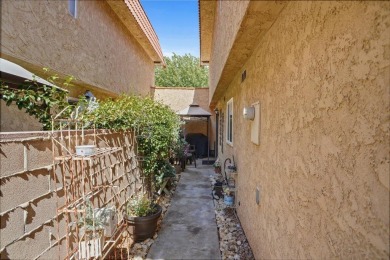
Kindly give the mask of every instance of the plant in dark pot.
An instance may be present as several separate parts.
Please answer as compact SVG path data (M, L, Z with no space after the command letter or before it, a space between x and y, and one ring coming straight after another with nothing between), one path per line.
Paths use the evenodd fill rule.
M141 242L149 238L152 238L156 230L159 217L161 216L162 210L161 206L158 205L148 198L146 194L138 194L129 200L127 205L125 214L124 219L127 223L129 232L133 237L134 242Z

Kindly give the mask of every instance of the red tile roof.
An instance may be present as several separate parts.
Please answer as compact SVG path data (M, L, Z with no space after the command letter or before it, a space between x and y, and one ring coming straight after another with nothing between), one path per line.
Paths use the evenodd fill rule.
M142 31L143 31L160 58L163 62L163 56L158 37L153 28L142 6L139 1L140 0L125 0L126 4L128 7L130 11L138 23L141 27Z
M106 0L113 10L128 29L130 33L134 36L155 63L159 63L165 66L162 52L158 38L143 8L139 0Z

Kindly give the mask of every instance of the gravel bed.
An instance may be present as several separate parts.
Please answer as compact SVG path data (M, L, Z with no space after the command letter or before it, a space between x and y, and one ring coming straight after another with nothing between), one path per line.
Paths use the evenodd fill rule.
M221 257L223 260L228 259L238 260L240 259L244 260L255 259L247 239L236 214L235 213L235 209L233 208L226 207L224 203L223 198L218 199L218 196L214 196L214 200L216 220L219 234L220 246ZM219 175L209 176L213 185L220 176Z

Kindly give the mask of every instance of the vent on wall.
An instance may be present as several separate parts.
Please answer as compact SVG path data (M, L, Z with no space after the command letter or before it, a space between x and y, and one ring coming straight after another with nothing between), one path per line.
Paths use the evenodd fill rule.
M246 70L244 70L244 72L242 74L242 78L241 82L245 82L244 81L246 78Z

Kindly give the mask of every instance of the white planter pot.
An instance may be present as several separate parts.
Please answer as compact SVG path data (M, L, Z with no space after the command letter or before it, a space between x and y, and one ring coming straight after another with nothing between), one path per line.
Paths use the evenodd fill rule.
M96 146L94 145L82 145L80 146L76 146L76 154L80 156L88 156L94 154L96 151Z
M102 256L102 253L104 245L104 232L102 231L96 231L94 235L92 231L88 231L82 238L82 239L79 243L79 259L84 259L97 258Z

